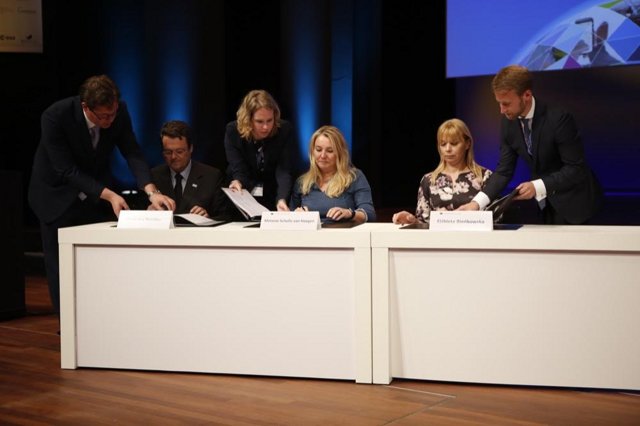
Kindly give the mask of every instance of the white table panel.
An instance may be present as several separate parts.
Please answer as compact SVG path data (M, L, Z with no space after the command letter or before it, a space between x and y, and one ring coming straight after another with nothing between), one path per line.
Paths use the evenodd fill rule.
M640 227L525 226L519 229L484 232L437 232L422 230L401 230L390 224L386 229L372 229L372 262L374 270L372 281L374 383L388 383L392 377L465 382L628 389L640 389L640 255Z
M268 231L244 228L245 224L232 224L211 228L180 228L168 230L123 230L106 223L64 229L60 230L61 268L61 347L63 368L90 367L121 368L349 379L364 383L372 382L370 223L351 229L325 229L317 231Z
M110 248L83 246L76 248L77 276L77 309L78 366L228 373L355 379L354 267L352 257L335 250L285 249L269 251L250 249L167 248L131 247ZM328 280L324 269L328 264L337 274Z

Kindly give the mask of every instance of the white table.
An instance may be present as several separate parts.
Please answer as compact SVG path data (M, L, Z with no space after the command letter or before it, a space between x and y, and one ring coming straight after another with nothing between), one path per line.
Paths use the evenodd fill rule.
M484 232L439 232L420 230L401 230L393 224L367 224L351 229L324 229L320 231L268 231L244 228L245 224L235 223L213 228L182 228L170 230L121 230L104 223L60 230L62 368L93 367L348 379L363 383L388 383L395 378L505 384L626 389L640 390L640 227L525 226L517 230Z
M517 230L497 230L489 232L438 232L422 230L400 230L390 223L386 228L373 230L371 236L372 251L373 339L374 383L389 383L392 377L462 382L627 389L640 389L640 227L525 226Z
M61 229L59 233L61 289L61 368L91 367L347 379L370 384L372 380L370 229L374 224L366 224L350 229L325 229L317 231L270 231L244 228L247 223L234 223L212 228L180 228L165 230L115 229L113 224L104 223Z

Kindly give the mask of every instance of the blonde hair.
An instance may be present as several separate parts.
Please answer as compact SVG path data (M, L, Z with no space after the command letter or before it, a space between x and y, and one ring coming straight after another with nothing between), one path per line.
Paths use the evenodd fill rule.
M441 144L445 139L450 140L456 140L462 142L469 141L469 148L465 154L465 161L466 165L473 173L478 180L482 183L482 169L475 161L473 147L473 139L467 126L462 120L455 118L444 121L439 127L437 133L437 145ZM431 184L435 184L437 176L445 170L445 163L441 155L439 164L431 175Z
M325 136L329 140L336 155L336 172L328 183L325 193L328 197L334 198L340 196L352 183L355 179L356 175L356 169L351 165L349 153L345 138L337 127L325 125L315 131L310 140L308 151L310 165L310 169L300 177L300 187L302 194L309 194L314 183L320 186L322 175L317 165L313 154L316 140L321 136Z
M237 129L242 139L253 140L252 133L253 127L251 122L256 111L263 108L273 111L274 115L274 125L269 135L270 138L276 134L281 124L281 115L279 107L274 98L266 90L252 90L244 97L242 102L236 113L237 121Z

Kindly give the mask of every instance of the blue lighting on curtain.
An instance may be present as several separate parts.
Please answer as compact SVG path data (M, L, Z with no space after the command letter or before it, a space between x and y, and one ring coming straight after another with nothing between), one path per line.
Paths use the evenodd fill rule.
M193 63L197 47L193 35L195 31L193 25L194 13L191 9L195 2L173 2L169 1L160 3L162 7L150 13L155 13L153 38L155 38L157 53L154 59L154 69L158 75L154 90L158 104L152 122L154 127L151 131L154 139L153 150L147 154L147 158L152 159L152 164L158 164L164 161L158 148L159 141L158 132L163 123L170 120L182 120L192 125L191 107L193 98L192 91Z
M314 86L315 81L309 75L305 75L305 67L301 64L302 69L294 85L296 97L297 111L294 112L299 144L303 162L308 163L308 144L312 134L319 126L318 110L317 105L318 101L317 98L318 94L308 89Z
M308 165L308 142L312 134L320 125L329 124L336 125L343 133L351 150L352 143L353 44L353 19L354 9L352 0L334 1L329 5L324 1L288 2L290 17L290 34L291 82L294 100L293 119L297 129L302 163Z
M167 68L162 70L163 74L161 84L165 91L165 95L162 100L164 109L163 114L163 122L170 120L183 120L190 124L191 120L190 107L192 100L192 94L190 76L192 72L190 64L187 58L183 60L179 59L177 64L168 64Z
M333 1L334 6L332 15L331 40L331 123L339 128L345 137L350 151L352 144L352 123L353 119L352 112L353 104L352 100L353 86L353 9L351 1Z
M120 88L122 99L127 103L134 131L145 157L151 166L162 162L159 146L158 132L163 122L170 120L183 120L190 123L191 119L193 62L197 45L194 35L193 19L197 11L197 2L174 2L170 1L134 2L120 0L107 3L104 23L107 36L104 45L107 72ZM131 173L125 160L116 150L112 160L113 175L123 187L132 188L136 186L135 178Z
M131 119L134 131L139 141L144 121L143 112L144 89L141 83L144 79L143 60L140 53L145 51L143 33L139 28L143 25L144 9L143 3L120 1L106 9L104 24L106 29L106 34L104 48L106 59L106 72L119 87L122 99L126 102ZM111 166L113 175L121 186L129 188L135 188L137 184L125 160L117 149L112 157Z
M161 14L158 35L160 42L159 50L167 53L158 55L156 68L161 75L157 90L160 95L162 107L162 122L170 120L181 120L191 123L192 85L194 53L196 44L193 35L194 31L192 24L195 13L188 8L193 6L195 2L168 2Z
M293 121L298 132L298 140L302 163L308 165L308 143L312 134L320 125L320 114L319 110L320 96L320 72L322 65L322 59L317 52L322 52L320 34L312 29L317 27L316 15L318 4L314 2L301 2L293 1L289 3L292 10L292 16L296 17L291 23L291 62L291 72L294 101L293 116Z

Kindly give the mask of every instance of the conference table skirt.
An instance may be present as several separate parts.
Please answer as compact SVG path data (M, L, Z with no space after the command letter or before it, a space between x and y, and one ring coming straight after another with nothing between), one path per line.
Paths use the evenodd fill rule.
M442 232L402 229L394 224L370 223L347 229L324 229L316 231L281 231L246 228L247 223L232 223L211 228L186 227L166 230L116 229L113 222L60 229L61 303L61 368L90 367L342 379L365 383L389 383L394 377L461 382L627 389L640 389L640 337L637 328L640 318L640 227L523 226L517 229L482 232Z

